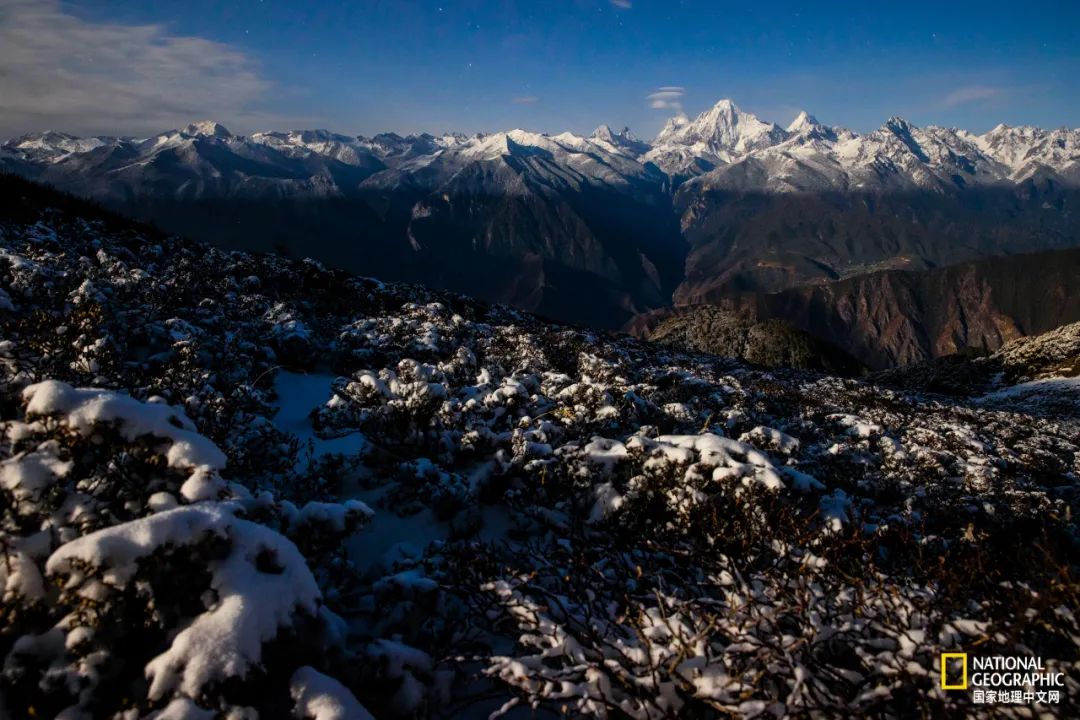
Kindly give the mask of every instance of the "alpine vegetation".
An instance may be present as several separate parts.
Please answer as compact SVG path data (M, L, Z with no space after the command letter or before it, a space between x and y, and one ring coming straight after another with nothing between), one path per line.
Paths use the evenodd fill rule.
M1011 344L992 356L912 369L912 382L895 375L861 379L755 365L621 335L556 325L518 310L451 293L357 277L309 261L220 250L119 219L83 201L4 176L0 240L0 716L80 718L240 718L597 717L1075 717L1080 711L1080 550L1077 532L1080 462L1080 331L1075 327ZM1058 703L974 706L968 694L941 690L941 653L973 647L988 655L1035 656L1064 682ZM695 141L689 126L670 130L679 143ZM801 358L816 346L791 340Z

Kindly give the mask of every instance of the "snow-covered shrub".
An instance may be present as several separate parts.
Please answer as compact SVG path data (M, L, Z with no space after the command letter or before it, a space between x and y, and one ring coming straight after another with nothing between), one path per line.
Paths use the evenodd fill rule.
M485 716L510 702L521 713L653 717L929 717L989 714L935 689L937 652L956 649L1038 655L1068 677L1060 706L993 708L1015 717L1078 715L1080 449L1077 406L1064 392L1052 403L1017 403L1011 395L948 398L805 373L752 370L733 362L550 323L447 293L353 277L304 261L225 252L104 217L22 207L30 196L18 193L0 209L0 582L0 713L105 717L363 717L355 698L376 717ZM1050 372L1069 370L1072 331L1017 356ZM194 661L204 640L221 655ZM223 683L205 678L236 669Z
M184 413L160 401L143 403L121 394L46 381L24 388L22 418L2 423L4 444L0 478L4 563L0 564L0 584L4 589L4 622L0 631L0 651L4 652L2 683L8 711L26 716L101 717L132 712L142 715L156 709L178 712L178 705L226 714L250 707L271 718L289 706L288 679L303 666L325 664L335 617L324 607L322 590L307 562L357 529L372 513L360 503L310 503L300 508L264 493L256 495L220 477L227 458L211 441L196 432ZM302 697L305 706L319 707L309 669Z
M1025 549L994 547L1001 568L991 568L971 544L927 555L918 540L901 532L820 534L806 524L798 510L762 489L740 490L730 485L710 492L677 533L655 526L656 509L631 498L616 508L603 533L593 523L562 539L539 538L515 551L473 546L468 561L474 574L460 589L470 595L478 585L488 596L472 620L489 633L517 638L513 651L491 655L483 671L518 691L503 709L521 704L584 716L638 718L740 716L927 716L963 711L965 699L937 690L937 653L981 642L988 652L1010 654L1069 644L1080 628L1072 608L1080 597L1076 583L1053 583L1036 595L1016 577L1058 573L1069 539L1056 536L1066 547L1043 547L1034 555ZM1080 687L1073 654L1049 662L1054 670L1066 673L1073 698ZM1011 536L1039 539L1035 527ZM1068 716L1070 704L1055 709Z

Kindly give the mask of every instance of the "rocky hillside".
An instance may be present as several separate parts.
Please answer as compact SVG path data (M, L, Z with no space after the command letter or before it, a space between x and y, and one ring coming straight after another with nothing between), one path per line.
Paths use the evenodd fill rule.
M949 398L797 371L768 371L616 336L553 325L523 313L450 294L356 277L309 262L223 251L136 226L40 188L7 181L0 216L0 646L0 716L126 718L388 718L546 713L591 717L1030 717L1030 705L973 705L970 694L939 689L941 651L1038 655L1063 681L1034 708L1048 716L1075 717L1080 710L1080 643L1077 528L1080 425L1074 407L1032 413L1003 395ZM1035 355L1057 358L1052 338Z
M992 352L1013 339L1042 333L1080 319L1080 296L1073 290L1080 271L1080 250L1063 250L991 258L922 271L898 270L881 271L834 282L796 287L774 293L754 292L716 298L716 307L754 322L776 320L838 346L871 368L880 369L916 363L965 351ZM634 334L645 336L664 318L687 312L690 308L675 308L641 315L626 326ZM698 344L710 342L703 337Z
M1044 406L1052 403L1068 412L1080 390L1080 323L1073 323L1038 336L1019 338L1008 343L994 353L983 355L964 353L946 356L935 360L877 373L875 381L891 386L961 396L988 396L992 398L1008 398L1021 405L1034 404Z
M667 312L663 311L642 319L648 329L645 337L650 341L690 351L709 353L720 357L739 359L751 364L766 367L805 369L843 376L859 375L864 369L860 363L838 347L795 328L780 320L753 321L741 318L729 311L709 306L698 306Z
M775 292L802 285L816 285L886 270L926 270L994 256L1076 247L1080 232L1080 191L1037 176L1012 187L991 187L965 192L834 192L776 193L735 191L688 185L679 189L675 199L688 249L684 279L673 296L676 305L709 303L747 291Z

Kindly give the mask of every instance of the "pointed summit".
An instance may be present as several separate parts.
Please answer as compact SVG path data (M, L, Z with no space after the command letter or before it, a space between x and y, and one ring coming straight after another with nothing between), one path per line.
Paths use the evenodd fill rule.
M788 127L786 132L794 134L805 132L820 126L820 124L816 118L805 111L801 111Z
M738 123L743 117L754 117L744 113L729 99L721 99L712 108L701 115L695 120L695 124L701 123L710 125L715 128L724 128L731 127Z
M883 127L883 131L892 135L898 140L919 160L925 163L930 161L929 157L924 149L920 144L913 132L918 129L906 120L897 116L893 116L888 119Z
M671 117L670 117L656 139L657 144L661 143L670 138L672 138L683 128L689 124L689 119L683 112Z
M673 118L658 137L657 144L703 145L708 148L709 152L724 160L744 154L754 149L772 146L786 139L787 133L777 125L764 122L752 114L741 111L730 99L722 99L710 109L691 121Z
M605 143L612 148L636 156L648 151L649 145L640 140L626 127L616 133L606 123L596 129L589 139L595 142Z
M638 138L630 131L629 127L624 127L618 132L613 131L609 125L603 124L594 131L591 137L595 139L602 140L613 144L617 144L622 141L637 142Z
M792 142L800 145L813 144L823 142L828 143L837 141L838 137L836 129L822 124L812 115L802 110L788 127L786 131Z
M594 139L602 140L613 144L616 140L616 133L612 130L610 126L606 124L602 124L594 131L591 137Z
M883 128L899 136L910 136L912 130L917 129L913 125L904 119L898 116L891 116L885 123Z
M207 120L193 123L189 125L181 131L182 134L193 137L212 137L222 139L228 139L233 137L232 133L222 125L214 121Z

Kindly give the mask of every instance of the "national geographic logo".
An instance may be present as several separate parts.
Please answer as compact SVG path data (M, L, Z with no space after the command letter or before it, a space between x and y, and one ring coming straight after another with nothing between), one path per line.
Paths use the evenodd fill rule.
M1059 704L1064 686L1064 673L1046 669L1041 657L1027 656L1005 656L971 655L961 652L947 652L940 655L940 689L947 691L971 691L972 702L976 704Z
M968 658L967 653L941 653L941 690L968 690Z

